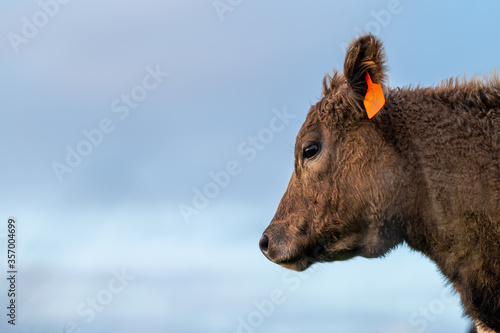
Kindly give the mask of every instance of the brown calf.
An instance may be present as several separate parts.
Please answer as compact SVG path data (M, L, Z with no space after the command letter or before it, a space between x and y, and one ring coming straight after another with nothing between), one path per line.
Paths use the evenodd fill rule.
M288 268L300 271L315 263L349 259L358 256L373 258L382 256L402 242L432 259L460 295L465 311L477 324L479 332L500 332L500 79L494 74L488 79L458 80L453 78L433 88L388 88L385 84L385 56L381 42L372 35L365 35L352 42L347 51L343 74L335 72L333 77L325 76L323 98L311 108L297 137L295 148L295 170L275 215L260 241L260 249L269 260ZM373 104L383 108L374 116ZM373 90L379 83L382 87L380 93Z

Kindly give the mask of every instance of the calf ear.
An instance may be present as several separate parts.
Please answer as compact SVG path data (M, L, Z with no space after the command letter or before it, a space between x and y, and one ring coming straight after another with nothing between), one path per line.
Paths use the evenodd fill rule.
M385 53L381 41L373 35L370 34L362 36L351 42L346 53L344 65L344 75L351 91L355 92L355 98L358 103L362 103L368 87L366 79L366 72L368 72L373 83L384 85L386 80L385 73L386 69L385 62L386 62Z

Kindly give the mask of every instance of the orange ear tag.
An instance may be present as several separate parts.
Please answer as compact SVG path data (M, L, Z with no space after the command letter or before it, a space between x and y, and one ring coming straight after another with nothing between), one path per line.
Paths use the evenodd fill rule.
M378 113L385 103L385 99L384 97L382 88L380 84L373 83L369 74L367 70L365 78L368 86L367 92L364 99L364 105L367 112L368 118L370 119Z

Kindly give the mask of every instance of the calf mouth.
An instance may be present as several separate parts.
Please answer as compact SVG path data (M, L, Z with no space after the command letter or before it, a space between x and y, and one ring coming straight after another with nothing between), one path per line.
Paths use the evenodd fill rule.
M306 269L315 263L322 262L347 261L359 255L359 248L349 250L344 250L338 251L333 254L331 253L327 254L324 250L316 251L314 256L308 256L307 254L288 257L279 259L271 260L275 263L280 265L283 267L297 271L302 271Z
M322 261L322 255L324 250L318 248L314 251L307 248L297 252L286 257L277 258L271 261L277 264L281 265L283 267L297 271L301 271L305 270L309 267L315 263Z
M274 260L273 262L285 268L297 271L302 271L306 269L310 266L315 262L312 258L296 256L296 257Z

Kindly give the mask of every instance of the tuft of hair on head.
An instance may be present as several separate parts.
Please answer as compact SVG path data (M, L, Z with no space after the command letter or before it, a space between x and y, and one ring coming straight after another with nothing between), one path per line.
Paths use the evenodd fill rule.
M336 88L340 87L345 80L342 74L336 71L334 71L332 76L326 74L323 79L323 87L322 96L325 97L331 94Z

